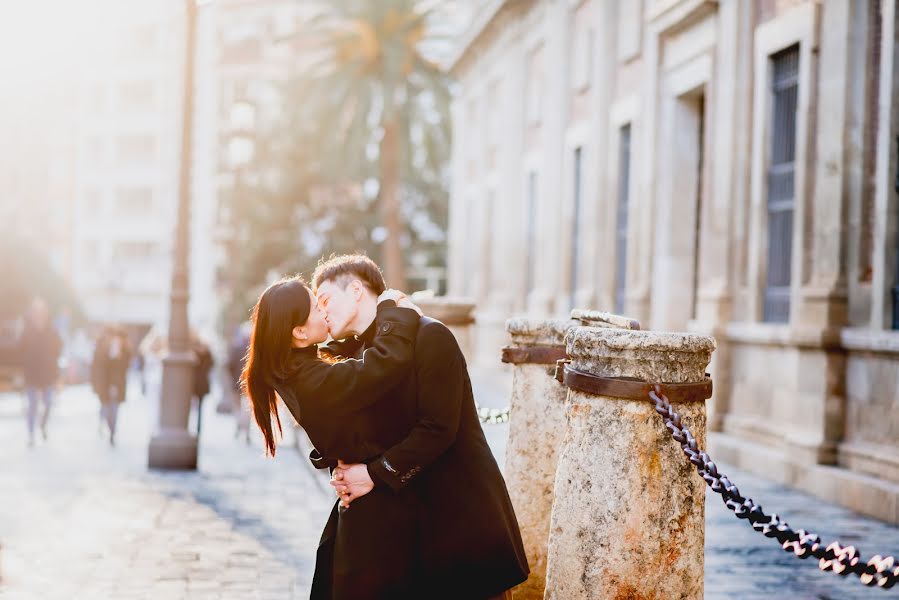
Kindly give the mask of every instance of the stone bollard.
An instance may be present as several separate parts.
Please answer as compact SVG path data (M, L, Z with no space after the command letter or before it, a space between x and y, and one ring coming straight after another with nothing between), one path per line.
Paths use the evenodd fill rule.
M638 321L629 317L601 311L581 309L573 309L570 314L570 318L577 320L588 326L611 328L617 328L629 330L641 330L641 325Z
M476 305L467 299L433 295L421 292L415 292L411 297L412 301L420 307L425 315L440 321L450 329L458 343L468 364L473 364L474 353L473 326L475 320L473 314Z
M505 472L508 489L515 509L531 571L529 579L515 589L515 598L519 600L538 600L543 599L548 536L558 450L565 430L565 402L568 389L554 379L556 361L566 357L564 339L568 329L580 325L578 321L559 319L546 320L522 318L513 318L506 323L506 330L510 334L512 345L503 349L503 362L512 364L511 414Z
M682 454L646 396L647 382L696 385L672 385L662 387L701 446L705 446L705 401L684 401L711 396L711 385L704 375L716 343L710 337L690 334L635 331L581 326L568 332L567 349L571 362L565 369L565 382L569 386L567 432L559 454L549 541L545 599L550 600L600 600L605 599L702 600L703 594L705 484Z

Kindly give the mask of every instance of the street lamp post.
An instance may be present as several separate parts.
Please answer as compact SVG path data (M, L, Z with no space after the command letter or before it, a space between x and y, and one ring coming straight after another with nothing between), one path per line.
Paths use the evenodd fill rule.
M183 112L177 218L170 300L170 317L168 335L167 352L163 360L163 368L158 429L149 443L148 468L194 470L197 466L197 438L187 430L192 397L194 357L189 341L188 307L189 291L188 259L189 247L190 197L192 146L194 69L196 38L197 7L194 0L185 0L186 20Z

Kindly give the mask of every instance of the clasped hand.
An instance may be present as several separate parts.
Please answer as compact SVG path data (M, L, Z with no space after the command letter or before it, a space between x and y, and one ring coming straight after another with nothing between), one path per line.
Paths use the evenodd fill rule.
M342 507L349 508L351 503L357 499L367 494L374 488L374 484L369 474L366 464L347 464L342 461L338 461L338 466L333 470L330 484L334 489Z

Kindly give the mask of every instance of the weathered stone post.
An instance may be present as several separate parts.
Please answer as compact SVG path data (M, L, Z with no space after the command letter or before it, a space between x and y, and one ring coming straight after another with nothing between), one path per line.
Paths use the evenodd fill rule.
M438 320L445 324L451 331L459 344L467 363L472 365L474 356L473 325L475 321L473 314L475 309L475 303L467 299L443 296L433 296L421 293L412 294L412 299L422 310L425 315Z
M703 594L704 510L705 485L671 437L645 394L652 387L643 382L694 385L663 385L663 389L701 446L705 444L706 424L705 402L697 399L710 396L711 387L704 374L716 344L710 337L691 334L632 331L608 328L578 327L568 332L567 349L571 362L564 372L569 387L567 432L558 459L550 532L545 599L550 600L600 600L605 599L702 600Z
M505 473L508 488L516 513L531 570L530 578L514 590L518 600L539 600L543 598L548 538L558 451L565 431L565 402L568 390L554 378L556 360L566 358L564 340L567 330L578 325L578 321L559 319L550 320L515 318L507 321L506 328L511 337L511 345L503 349L503 362L513 364L512 377L511 414Z

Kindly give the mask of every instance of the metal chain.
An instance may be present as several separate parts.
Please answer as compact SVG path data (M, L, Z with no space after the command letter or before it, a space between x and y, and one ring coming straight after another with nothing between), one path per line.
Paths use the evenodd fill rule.
M477 413L481 423L494 425L501 424L508 422L510 418L511 408L508 406L503 409L494 409L480 406L476 404Z
M819 568L823 571L831 571L842 576L852 574L858 576L864 585L889 589L899 582L899 561L892 556L884 557L875 554L867 563L862 562L859 550L853 546L844 547L838 542L833 542L825 547L819 537L802 529L795 531L778 515L766 515L759 504L741 495L737 487L723 474L719 472L716 465L706 453L699 448L694 437L687 427L681 424L680 415L673 410L666 396L658 388L649 394L673 439L679 443L684 454L713 491L721 495L725 504L738 518L748 520L754 530L777 540L785 551L792 552L801 559L812 557L819 559Z

